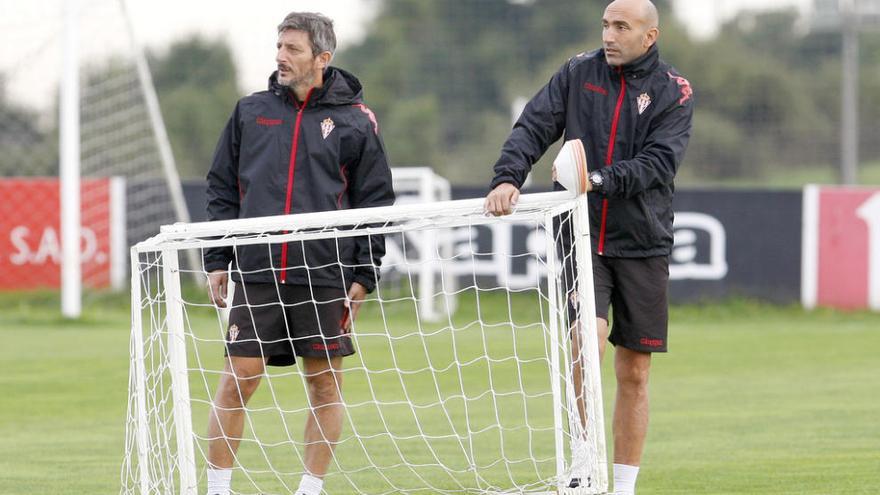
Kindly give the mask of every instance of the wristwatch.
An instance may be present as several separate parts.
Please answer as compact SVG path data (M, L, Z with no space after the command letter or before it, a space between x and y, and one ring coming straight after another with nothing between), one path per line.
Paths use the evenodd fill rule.
M602 193L604 186L604 179L602 174L598 171L594 171L589 174L589 180L592 187L592 191Z

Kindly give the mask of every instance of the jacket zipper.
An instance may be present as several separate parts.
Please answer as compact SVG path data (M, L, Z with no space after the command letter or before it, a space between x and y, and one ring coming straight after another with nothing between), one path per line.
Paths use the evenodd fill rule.
M302 116L314 88L310 88L302 104L298 109L295 124L291 152L289 160L289 165L286 198L284 214L287 215L291 213L292 200L298 143L300 132L300 127ZM281 253L281 262L280 283L286 283L286 275L288 247L287 243L283 243ZM287 234L289 230L282 233Z
M605 163L605 167L610 166L613 162L613 154L620 114L626 91L625 80L622 67L617 69L621 79L621 87L612 122L607 153ZM599 255L604 255L604 249L608 208L608 198L603 200L600 231L597 251Z

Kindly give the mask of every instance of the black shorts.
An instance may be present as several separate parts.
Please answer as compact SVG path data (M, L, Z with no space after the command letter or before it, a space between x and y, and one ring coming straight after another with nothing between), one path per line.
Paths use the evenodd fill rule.
M607 321L609 314L609 304L613 311L613 321L608 340L614 345L641 352L667 352L668 316L668 281L669 275L668 260L667 256L644 258L613 258L592 254L594 281L596 314Z
M289 366L296 362L295 356L322 358L353 355L354 351L350 336L342 334L341 327L346 311L344 304L346 293L340 288L277 285L270 283L241 283L236 285L226 338L226 356L267 358L267 364L271 366Z

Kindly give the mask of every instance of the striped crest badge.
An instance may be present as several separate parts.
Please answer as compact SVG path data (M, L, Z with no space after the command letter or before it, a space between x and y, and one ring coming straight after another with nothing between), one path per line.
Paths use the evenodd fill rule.
M322 121L321 125L322 135L325 140L335 127L335 125L332 119L328 117Z
M643 114L643 113L648 107L651 103L651 98L647 93L643 93L637 98L638 110L639 115Z

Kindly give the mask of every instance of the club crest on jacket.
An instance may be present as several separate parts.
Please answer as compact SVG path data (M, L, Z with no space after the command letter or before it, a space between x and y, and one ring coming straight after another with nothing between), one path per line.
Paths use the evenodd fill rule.
M335 127L335 125L332 119L328 117L322 121L321 125L322 135L325 140Z
M638 110L639 115L643 114L643 113L648 107L652 101L650 97L647 93L643 93L637 98Z

